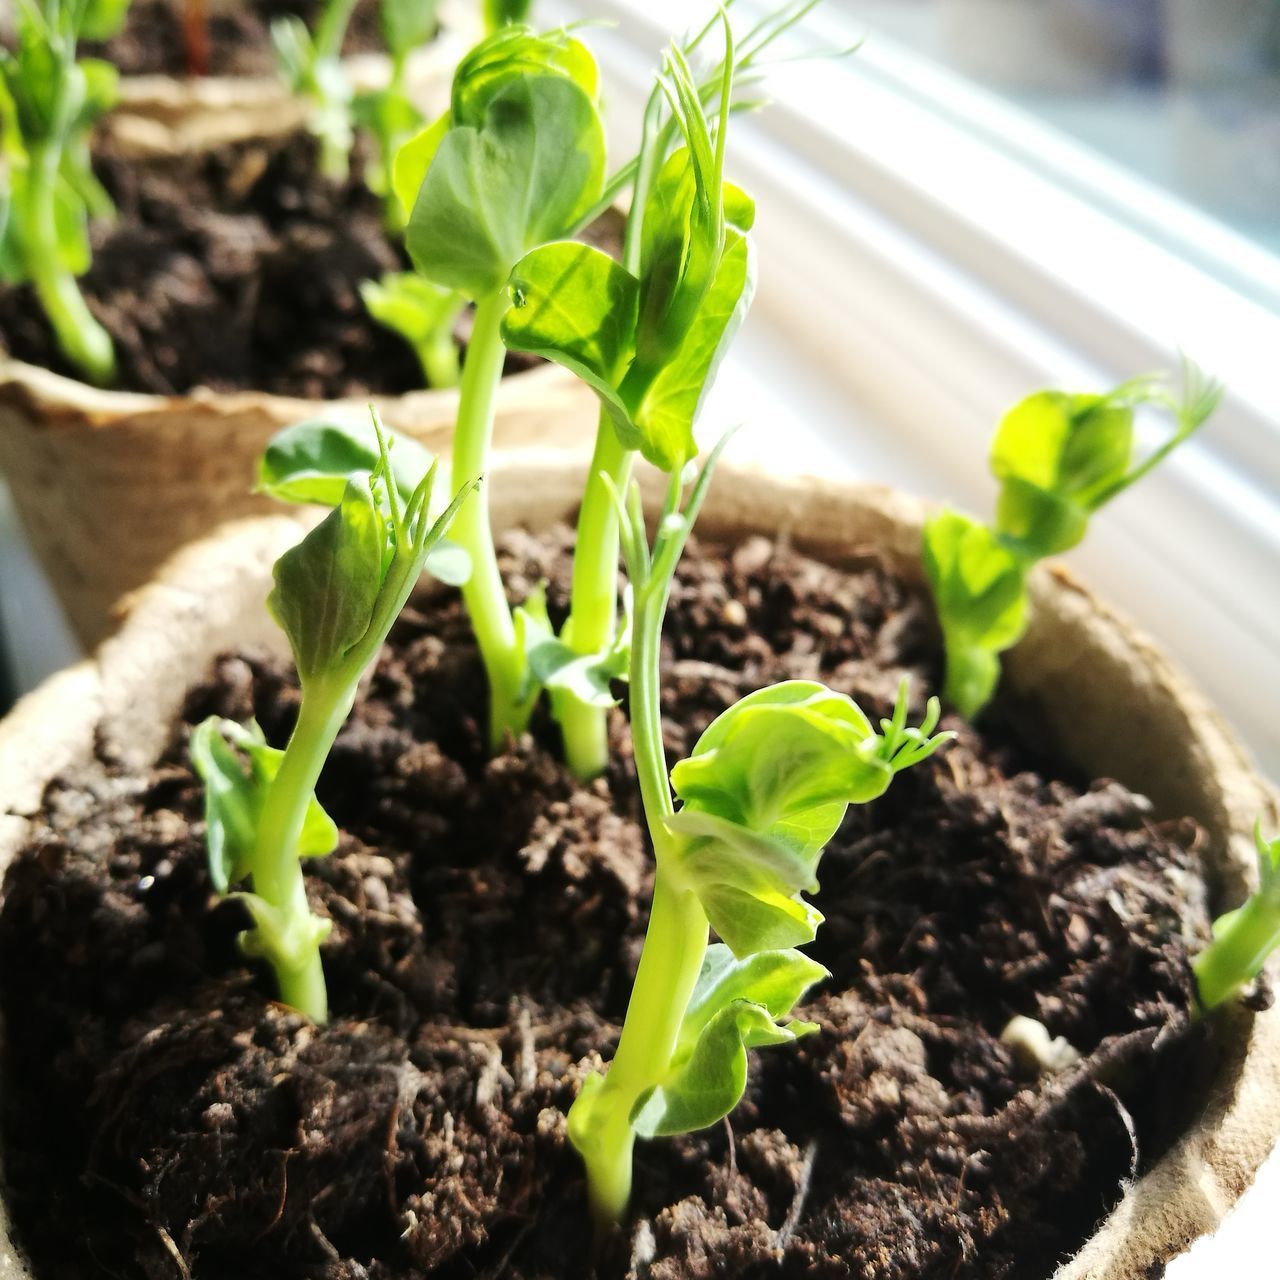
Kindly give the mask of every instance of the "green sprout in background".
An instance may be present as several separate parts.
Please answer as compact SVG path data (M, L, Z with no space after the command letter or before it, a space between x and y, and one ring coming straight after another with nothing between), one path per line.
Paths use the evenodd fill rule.
M1037 392L1013 408L999 425L990 454L991 469L1000 486L994 524L988 525L946 509L926 521L922 553L943 633L946 653L945 698L967 719L977 715L993 695L1000 673L1000 654L1021 638L1027 623L1027 574L1037 561L1069 550L1083 540L1091 515L1148 473L1203 424L1217 407L1222 389L1187 362L1181 398L1158 377L1137 378L1101 395L1075 395L1054 391ZM1175 428L1165 441L1140 461L1135 459L1135 410L1147 406L1163 409L1171 415Z
M1254 831L1259 873L1259 886L1240 907L1219 917L1213 924L1213 941L1192 961L1201 1009L1207 1012L1238 995L1243 987L1257 977L1270 954L1280 946L1280 837L1265 841L1259 819Z
M329 515L276 563L269 608L289 640L303 694L295 727L283 752L267 745L256 725L241 726L212 717L193 730L190 757L206 788L207 841L212 882L222 895L246 879L253 887L233 893L248 908L253 924L240 939L246 953L266 960L276 975L281 1000L320 1023L327 1021L327 995L319 949L331 926L309 910L300 858L330 854L338 841L338 830L317 802L314 789L337 734L350 712L360 678L374 659L425 567L455 581L465 573L465 558L442 537L475 482L464 485L444 512L433 516L431 503L437 465L413 441L388 442L375 417L369 431L326 423L303 423L280 434L265 453L259 488L286 501L330 505Z
M932 735L940 710L934 698L919 729L908 728L905 681L891 720L882 721L879 734L851 699L812 681L789 681L748 695L716 719L668 778L661 726L659 657L661 628L675 568L710 481L713 453L682 511L680 474L673 473L651 550L637 488L620 518L623 553L635 601L630 667L630 706L636 768L657 867L648 929L618 1048L607 1074L589 1076L569 1113L569 1137L585 1161L592 1212L601 1225L621 1219L630 1199L634 1139L677 1135L710 1126L728 1114L744 1094L749 1049L788 1043L817 1030L815 1024L788 1019L792 1008L827 971L794 948L813 940L823 917L800 895L817 891L820 856L851 804L866 803L885 792L896 773L933 753L951 734ZM709 946L709 927L723 940Z
M356 0L325 0L313 34L301 18L291 14L274 19L270 28L281 76L290 91L309 103L308 127L320 144L319 171L333 181L345 181L349 171L349 158L353 142L353 90L341 61L341 49Z
M116 360L111 338L91 313L75 280L91 266L90 220L113 216L112 203L91 170L88 141L93 122L115 103L119 76L107 62L75 59L79 38L106 38L122 23L127 0L19 0L15 49L0 49L0 143L7 172L7 192L0 187L0 278L12 284L30 282L51 325L60 350L95 384L108 385L116 380Z

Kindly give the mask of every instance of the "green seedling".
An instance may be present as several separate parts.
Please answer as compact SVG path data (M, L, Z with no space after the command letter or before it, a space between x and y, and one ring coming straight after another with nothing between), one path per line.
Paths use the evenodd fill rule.
M754 289L754 259L748 232L755 214L750 198L723 178L729 112L757 105L741 93L763 77L765 51L812 9L818 0L799 0L768 13L735 40L723 11L670 50L644 111L640 151L605 187L610 200L623 180L632 186L621 264L584 245L556 244L536 250L517 265L509 283L513 305L503 323L506 344L561 363L586 381L601 400L600 423L579 517L572 575L570 616L560 637L580 661L608 665L619 641L616 580L618 529L608 486L625 489L636 451L666 470L695 455L694 425L725 351L750 304ZM607 763L606 699L583 699L553 683L549 691L570 768L582 779L600 774ZM724 53L707 74L695 81L687 60L718 30L724 33Z
M94 59L75 60L79 38L105 38L122 23L125 0L19 0L15 49L0 49L0 134L8 177L4 217L0 219L0 278L10 283L30 283L51 325L59 348L93 384L110 385L117 376L112 340L87 307L76 281L91 266L90 221L113 215L112 203L92 172L89 155L90 127L116 101L118 78L114 67Z
M750 694L716 719L668 778L660 718L660 632L676 565L706 491L715 455L711 456L682 511L679 475L673 475L651 549L636 488L620 514L623 555L634 596L634 633L630 659L630 705L636 767L656 864L653 904L639 966L616 1053L606 1075L589 1076L569 1114L569 1135L586 1164L589 1198L598 1223L620 1220L630 1199L634 1139L681 1134L714 1124L732 1111L745 1089L748 1050L791 1042L818 1029L814 1024L790 1019L791 1009L827 971L794 948L812 940L823 917L801 895L816 892L820 856L851 804L865 803L884 793L896 773L933 753L951 734L933 735L940 709L934 699L920 728L908 728L905 683L892 718L876 728L849 698L812 681L791 681ZM708 946L709 926L722 941Z
M508 287L512 305L502 323L506 346L560 363L585 381L602 401L601 425L581 513L573 566L571 614L561 637L573 662L607 666L618 648L615 577L619 535L607 484L624 483L636 450L665 471L677 471L696 454L693 425L721 358L749 306L754 288L754 262L748 233L754 212L750 198L723 178L735 62L731 28L723 18L725 49L714 91L703 94L680 47L669 50L648 116L653 138L642 153L621 264L594 246L565 241L538 247L515 266ZM606 698L585 698L550 674L547 682L571 769L584 778L601 772L607 760ZM673 136L684 144L667 152Z
M487 468L497 388L505 356L500 326L509 302L505 286L514 265L535 246L571 234L598 202L604 181L605 148L595 63L586 48L567 31L541 36L521 27L506 27L476 47L457 67L449 111L399 151L393 181L403 203L412 208L405 241L417 271L430 284L475 303L474 323L461 378L453 460L454 475L462 480L478 477ZM529 691L527 662L497 565L484 492L474 495L461 511L453 533L472 558L473 572L463 593L486 670L490 693L490 737L495 746L523 729L537 693Z
M325 0L313 34L298 15L285 15L272 21L271 33L281 77L289 90L309 103L308 127L320 145L319 172L333 181L344 181L349 171L349 158L353 142L353 90L341 61L341 49L356 0Z
M459 552L441 554L443 535L475 482L465 483L444 512L433 516L431 502L437 467L424 452L405 441L389 442L374 416L370 431L305 423L278 436L263 459L260 487L288 501L330 504L330 513L275 565L268 607L288 638L303 693L296 724L283 752L268 745L255 725L239 726L213 716L196 728L191 739L191 761L204 782L209 864L214 888L245 903L253 924L240 938L245 953L266 960L275 974L281 1000L323 1024L329 1010L319 947L331 925L311 912L299 859L330 854L338 841L338 830L317 802L314 789L337 734L350 712L360 677L369 668L425 567L443 565L456 581ZM232 890L246 880L252 888Z
M375 143L374 156L366 166L365 181L384 201L384 220L390 233L403 233L409 210L400 201L394 189L393 161L401 146L420 130L425 120L408 91L408 66L410 55L431 38L437 27L437 0L381 0L379 12L380 24L390 63L390 73L386 86L356 95L353 106L355 123L369 132Z
M962 715L972 718L987 704L1000 677L1000 654L1021 638L1027 623L1027 573L1038 560L1067 551L1083 540L1091 515L1153 469L1207 420L1220 400L1221 388L1187 363L1182 397L1174 395L1161 378L1138 378L1102 395L1077 395L1045 390L1029 397L1004 416L993 442L989 463L1000 486L994 523L988 526L949 509L928 519L924 528L923 557L943 632L946 652L945 698ZM1139 461L1135 456L1134 412L1145 405L1166 410L1174 427L1163 443Z
M363 282L360 287L361 297L370 315L379 323L402 337L415 352L428 385L435 388L446 388L458 385L460 373L459 353L454 337L456 322L468 303L464 294L439 286L411 272L385 274L380 280Z
M1192 961L1201 1011L1208 1012L1238 995L1243 988L1257 977L1270 954L1280 946L1280 837L1268 841L1264 839L1260 819L1254 833L1258 859L1259 885L1242 906L1218 918L1213 925L1213 941Z

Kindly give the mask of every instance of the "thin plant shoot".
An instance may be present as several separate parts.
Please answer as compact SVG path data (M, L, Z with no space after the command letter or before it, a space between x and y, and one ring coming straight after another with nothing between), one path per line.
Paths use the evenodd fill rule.
M988 525L948 509L925 522L922 556L942 627L946 654L945 698L961 714L971 719L988 703L1000 676L1000 654L1018 641L1027 626L1027 574L1038 560L1067 551L1083 540L1091 515L1150 472L1209 418L1220 399L1221 388L1187 363L1182 396L1175 396L1161 378L1138 378L1100 396L1041 391L1018 404L1002 420L991 447L990 466L1000 486L994 523ZM1174 426L1165 441L1143 458L1136 458L1135 411L1145 406L1166 410Z
M438 467L418 446L388 440L374 416L370 431L308 422L282 432L268 450L261 468L261 488L288 501L328 504L331 512L274 566L269 608L289 640L302 691L296 724L283 751L268 745L256 724L240 725L211 716L192 732L191 761L204 782L209 866L215 890L244 902L253 923L240 939L245 953L265 960L275 973L280 999L321 1024L328 1019L328 1000L319 948L331 925L310 911L300 859L330 854L339 841L337 828L316 800L315 787L338 732L350 712L360 678L374 660L397 616L475 482L466 483L443 512L434 516L430 506ZM457 551L444 559L456 569Z
M866 803L884 792L897 772L927 757L952 735L933 733L940 710L933 699L919 728L907 727L907 686L901 688L893 716L877 729L849 698L813 681L790 681L750 694L718 717L668 778L660 720L660 637L672 576L710 480L713 454L681 510L681 481L673 474L651 549L636 488L620 516L623 554L635 599L629 698L635 762L657 869L649 924L618 1048L606 1074L589 1076L569 1113L569 1136L585 1162L591 1210L601 1225L622 1219L630 1200L634 1140L674 1135L708 1127L728 1114L744 1094L748 1050L791 1042L818 1029L789 1017L793 1007L827 971L795 948L813 940L823 917L802 895L816 891L820 855L852 803ZM722 941L708 946L710 927Z

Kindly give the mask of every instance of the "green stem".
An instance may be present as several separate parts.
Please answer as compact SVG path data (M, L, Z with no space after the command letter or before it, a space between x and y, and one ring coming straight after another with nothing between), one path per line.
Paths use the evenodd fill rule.
M314 43L317 53L322 57L340 57L342 45L350 19L356 4L356 0L331 0L324 8L315 30Z
M605 476L618 494L625 492L634 454L624 448L602 409L592 460L579 514L572 572L570 619L563 638L578 654L602 653L613 640L617 622L617 571L619 540L617 514ZM559 691L552 696L552 708L563 734L567 764L576 776L585 780L602 774L608 762L607 709L593 706L567 692Z
M1234 996L1245 984L1257 975L1280 934L1280 914L1262 895L1253 895L1239 909L1215 925L1215 937L1209 946L1192 961L1201 1008L1207 1012Z
M305 816L321 771L354 698L354 681L341 681L332 691L326 683L304 690L298 718L277 773L266 794L258 826L253 876L253 893L283 913L286 922L309 922L311 915L297 847ZM304 944L289 948L290 958L274 964L282 1000L322 1025L328 1019L327 999L318 943L303 928L298 935L308 939Z
M490 743L498 751L508 733L518 735L526 725L532 705L519 697L524 678L524 658L517 645L515 629L497 562L490 523L488 486L482 486L465 501L453 523L450 536L469 553L473 570L462 592L488 678L490 693ZM453 452L453 483L457 486L484 476L489 460L496 391L501 378L505 352L499 327L508 302L504 288L477 300L473 328L463 367Z
M638 778L657 863L653 904L640 959L618 1047L593 1111L606 1117L583 1155L587 1170L588 1192L594 1216L600 1224L621 1220L630 1198L634 1136L630 1118L638 1100L667 1076L683 1019L703 962L708 942L708 921L696 896L680 886L675 872L672 843L664 822L673 812L661 730L659 671L661 622L666 602L666 586L639 604L631 666L631 721Z
M63 266L55 232L54 207L60 148L46 143L32 150L26 186L26 215L23 221L27 252L25 261L35 290L63 352L96 385L109 385L116 380L116 362L111 338L89 311L73 275Z

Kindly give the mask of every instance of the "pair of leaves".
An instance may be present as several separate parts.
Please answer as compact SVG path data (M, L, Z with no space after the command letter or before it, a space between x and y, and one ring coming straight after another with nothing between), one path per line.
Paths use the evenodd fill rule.
M799 895L818 889L816 873L822 850L840 825L850 804L867 802L883 794L897 771L927 756L951 735L931 735L939 713L933 703L920 729L906 729L906 686L900 692L894 720L883 722L880 734L851 699L816 682L789 681L750 694L719 716L703 734L690 757L677 763L670 778L683 806L666 824L678 841L676 875L698 897L713 928L738 957L810 942L823 917Z
M656 370L649 370L643 379L628 378L635 359L640 310L641 283L604 252L584 244L564 242L538 248L518 263L508 282L512 304L502 322L505 345L559 363L587 383L605 406L622 442L664 471L678 471L698 452L693 429L722 359L750 305L755 283L754 251L747 235L730 227L714 279L691 325Z
M386 599L388 590L406 597L424 566L443 581L457 583L468 577L471 563L461 548L443 541L442 532L468 490L456 496L444 513L434 520L430 504L436 467L427 452L410 440L393 440L389 446L374 424L367 428L338 421L312 420L284 430L271 442L260 464L259 489L287 501L333 506L328 516L276 563L269 607L290 641L303 685L344 669L353 657L362 667L404 603ZM395 564L402 564L395 583L388 582ZM373 634L377 620L385 624L380 635Z
M217 893L226 896L232 885L252 875L259 821L267 789L278 773L285 753L268 745L256 723L243 726L212 715L192 731L189 748L192 764L205 786L205 813L210 874ZM326 856L337 847L338 829L312 793L304 817L298 847L299 856Z
M430 281L476 300L501 288L518 260L533 247L569 234L598 198L604 182L605 150L603 128L595 98L595 67L584 47L571 38L537 37L519 28L507 28L483 43L457 69L451 111L404 146L396 159L393 182L403 204L412 206L405 241L415 267Z
M948 510L927 520L924 531L922 560L933 590L947 647L947 699L965 716L975 715L992 695L1000 674L999 654L1016 643L1026 627L1026 573L1036 560L1071 549L1083 539L1091 514L1146 473L1204 423L1217 405L1222 390L1189 363L1185 364L1183 397L1175 398L1158 378L1137 379L1102 395L1075 395L1045 390L1023 400L1002 419L991 447L990 466L1000 485L994 525L988 526ZM1143 405L1166 409L1174 419L1174 429L1164 443L1141 462L1135 462L1134 412Z
M640 1099L631 1117L632 1125L642 1137L672 1136L708 1127L729 1114L741 1099L747 1080L748 1050L792 1042L819 1029L814 1022L783 1021L808 989L830 975L824 967L795 950L764 951L739 960L726 945L711 945L707 950L700 975L682 1023L667 1078Z

